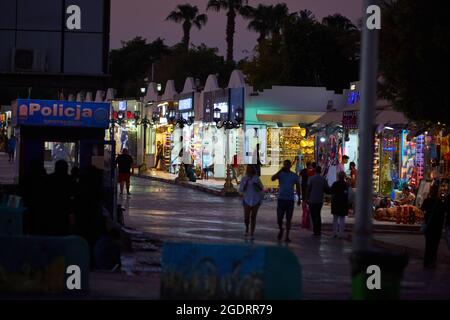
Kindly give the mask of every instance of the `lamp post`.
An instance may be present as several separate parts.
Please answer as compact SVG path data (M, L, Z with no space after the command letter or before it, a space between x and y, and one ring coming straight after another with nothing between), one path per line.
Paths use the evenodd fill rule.
M232 182L231 171L231 166L228 162L230 148L229 150L229 136L230 130L240 128L243 122L243 113L242 108L238 108L236 112L234 121L230 119L230 115L227 116L227 120L223 121L222 122L221 111L218 107L214 111L214 116L213 120L214 120L218 129L224 128L226 135L226 151L225 157L226 177L224 186L221 192L226 196L233 195L237 194L238 192L234 186Z

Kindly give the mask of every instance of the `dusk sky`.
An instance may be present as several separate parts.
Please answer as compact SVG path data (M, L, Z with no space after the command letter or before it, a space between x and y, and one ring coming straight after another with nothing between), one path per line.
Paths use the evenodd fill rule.
M167 45L172 45L180 41L182 36L182 26L165 20L169 12L174 9L176 5L188 2L193 5L197 5L201 12L205 12L207 0L112 0L111 25L111 49L121 47L121 40L129 40L136 36L141 36L152 42L157 37L165 38ZM287 3L291 12L299 11L303 9L309 9L320 19L328 14L340 13L346 16L354 22L361 16L362 0L286 0L282 1L272 0L250 0L248 4L255 6L260 3L267 4L275 4L281 2ZM191 42L198 45L202 42L211 47L219 47L221 55L225 55L225 33L226 19L225 12L217 13L213 11L208 11L209 22L201 31L193 27L191 34ZM240 59L250 55L256 43L257 34L246 29L248 22L239 17L237 23L237 28L235 38L235 59Z

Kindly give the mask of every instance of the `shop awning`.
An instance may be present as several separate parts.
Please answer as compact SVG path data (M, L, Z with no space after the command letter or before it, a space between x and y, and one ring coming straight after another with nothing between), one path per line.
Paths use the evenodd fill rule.
M396 111L391 108L377 112L376 118L375 121L377 125L406 125L410 123L408 119L403 113L399 112Z
M257 117L258 121L265 122L281 123L296 124L303 123L307 124L316 122L316 120L320 118L325 113L315 112L303 112L283 111L279 111L257 110Z
M384 125L388 124L397 125L405 125L410 122L404 114L396 111L391 108L392 107L384 108L377 107L377 109L375 112L375 125ZM346 111L359 111L358 109L352 108L345 108L339 111L330 111L326 113L321 117L314 122L326 125L333 124L341 124L343 119L343 113Z

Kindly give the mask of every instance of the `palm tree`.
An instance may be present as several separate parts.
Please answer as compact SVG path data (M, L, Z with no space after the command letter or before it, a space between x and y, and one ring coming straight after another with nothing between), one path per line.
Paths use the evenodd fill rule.
M199 14L198 6L193 6L189 4L181 4L176 7L176 9L169 14L166 19L168 21L173 21L176 23L182 23L183 31L183 36L182 43L186 50L189 48L190 40L190 32L193 25L199 29L200 29L206 24L208 19L206 14Z
M315 16L312 11L308 10L309 9L305 9L298 12L298 18L300 21L307 22L311 22L315 21Z
M246 7L244 13L243 17L250 20L248 25L248 29L256 32L260 34L257 40L260 45L266 38L269 32L269 20L270 16L268 14L271 6L268 6L260 4L255 8L248 6Z
M356 31L357 27L347 18L339 14L333 14L335 15L330 15L323 18L322 23L323 24L333 29L341 31L349 32Z
M227 10L227 20L226 33L227 51L227 55L226 59L229 64L233 62L234 38L235 31L236 25L236 18L238 14L243 15L245 10L246 5L248 4L248 0L209 0L207 6L207 10L213 9L218 12L222 10Z
M289 15L289 10L286 4L284 3L279 3L274 6L272 6L271 5L269 22L270 30L273 36L279 36L285 20Z

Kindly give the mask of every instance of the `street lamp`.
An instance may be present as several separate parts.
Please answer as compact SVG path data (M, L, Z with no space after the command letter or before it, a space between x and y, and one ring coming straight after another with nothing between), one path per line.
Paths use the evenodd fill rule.
M179 127L179 128L183 129L185 125L192 126L193 122L194 124L195 118L194 111L192 110L187 113L187 120L184 118L180 112L177 115L176 119L176 123Z
M167 113L166 115L167 121L169 124L176 125L176 114L174 109L170 109Z
M226 177L224 186L222 190L222 194L229 195L236 194L237 190L233 186L231 174L231 167L228 163L229 149L229 133L231 129L235 129L240 128L244 120L242 108L237 108L235 116L235 120L230 119L230 115L228 114L227 120L223 121L221 119L221 110L218 108L214 108L214 114L213 119L218 129L224 128L226 132L226 154L225 158L226 172Z

